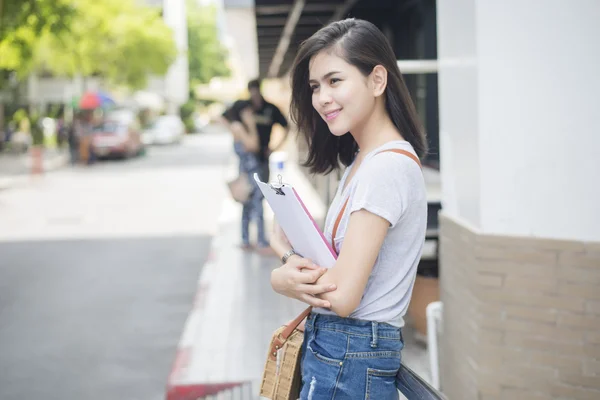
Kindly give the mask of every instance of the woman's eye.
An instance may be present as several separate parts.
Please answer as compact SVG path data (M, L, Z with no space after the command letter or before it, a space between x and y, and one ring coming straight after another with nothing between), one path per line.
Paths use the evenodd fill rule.
M330 80L330 84L332 84L332 85L340 81L340 79L336 78L331 78Z
M312 92L316 91L319 87L318 85L311 85L310 87Z

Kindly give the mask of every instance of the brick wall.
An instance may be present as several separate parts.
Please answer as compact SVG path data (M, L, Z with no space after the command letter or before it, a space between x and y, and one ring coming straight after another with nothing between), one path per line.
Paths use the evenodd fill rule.
M536 400L557 399L600 400L600 243L589 243L529 238L483 235L475 232L446 216L440 215L440 244L441 299L444 305L444 332L441 338L441 378L444 392L453 400Z

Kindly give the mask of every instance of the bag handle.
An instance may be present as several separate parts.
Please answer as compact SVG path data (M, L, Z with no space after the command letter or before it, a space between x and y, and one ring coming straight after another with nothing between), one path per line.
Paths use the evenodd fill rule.
M331 244L332 249L337 253L335 246L335 241L338 228L346 208L349 201L349 196L348 196L335 222L332 233ZM405 155L409 157L415 161L421 169L421 164L418 158L412 153L405 150L397 149L389 149L387 150L383 150L375 154L380 154L386 152L392 152Z
M292 321L286 327L278 336L273 339L269 353L269 357L273 360L276 360L277 356L277 351L282 348L292 334L302 322L312 311L312 306L306 309ZM335 252L335 239L339 225L349 201L349 197L348 197L337 217L335 222L332 234L332 248ZM407 151L399 149L387 149L389 150L384 150L377 153L378 154L385 152L392 152L405 155L413 159L421 168L421 164L418 158L413 154Z
M311 312L313 307L309 307L306 309L292 321L285 328L280 334L273 339L269 352L269 357L273 360L277 360L277 351L282 348L289 338L294 331Z

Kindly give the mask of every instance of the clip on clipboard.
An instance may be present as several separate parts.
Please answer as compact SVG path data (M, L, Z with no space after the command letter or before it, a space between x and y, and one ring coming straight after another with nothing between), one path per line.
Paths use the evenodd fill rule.
M258 174L254 174L254 179L265 198L271 207L279 225L287 237L289 242L297 253L310 260L322 267L329 268L333 266L337 257L334 251L297 193L291 185L282 183L282 179L280 175L277 183L265 183L259 180Z

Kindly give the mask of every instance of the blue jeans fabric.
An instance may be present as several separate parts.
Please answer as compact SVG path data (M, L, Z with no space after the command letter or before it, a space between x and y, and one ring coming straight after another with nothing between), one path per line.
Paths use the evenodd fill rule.
M263 206L262 202L263 198L262 192L257 188L255 188L252 193L249 201L243 204L242 213L242 238L243 244L248 245L250 244L249 231L250 221L254 220L257 227L257 241L259 247L268 247L269 243L266 238L265 230Z
M357 399L373 399L394 400L399 398L396 382L396 377L401 367L401 352L403 345L401 330L388 324L312 313L307 319L301 359L302 385L300 400Z
M410 369L403 364L400 369L396 378L396 384L399 391L409 400L447 400L447 398L441 393L430 385Z
M263 166L258 160L256 155L246 151L241 143L237 142L234 145L234 149L239 158L239 172L247 174L254 187L249 200L243 205L241 226L242 240L244 245L249 245L249 229L250 221L254 220L257 226L257 239L259 247L265 247L269 246L265 233L263 203L263 197L262 193L254 181L253 174L258 173L261 180L264 181L268 180L268 175L265 179Z

